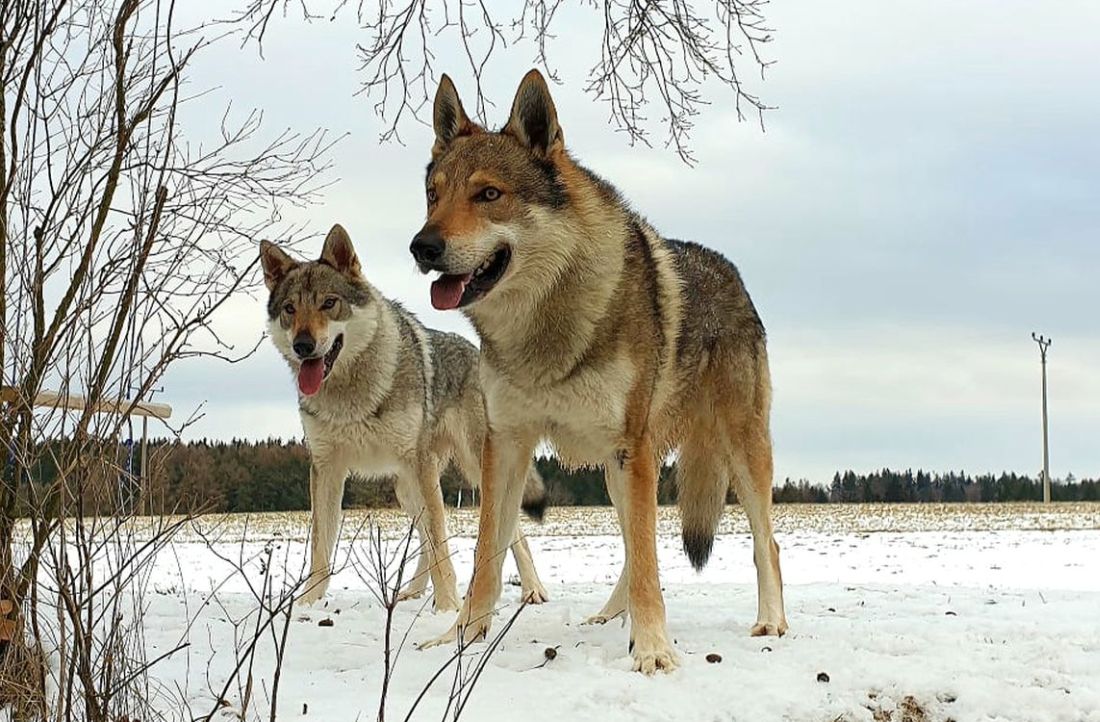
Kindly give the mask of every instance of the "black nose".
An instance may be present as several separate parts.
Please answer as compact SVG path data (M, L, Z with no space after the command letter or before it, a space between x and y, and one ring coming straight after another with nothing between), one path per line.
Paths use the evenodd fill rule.
M316 344L313 338L308 334L303 332L298 334L294 339L292 346L294 351L299 357L304 358L311 356L316 348Z
M417 262L428 264L439 260L443 255L445 243L437 228L433 226L427 226L415 235L410 247L410 251Z

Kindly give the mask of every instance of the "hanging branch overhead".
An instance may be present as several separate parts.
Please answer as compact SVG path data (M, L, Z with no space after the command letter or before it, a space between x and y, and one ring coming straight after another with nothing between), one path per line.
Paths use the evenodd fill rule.
M703 107L721 99L720 87L731 96L738 121L754 118L762 125L767 104L745 84L746 73L761 76L772 63L761 52L774 33L763 15L768 0L712 0L695 4L684 0L588 0L581 5L598 17L601 36L599 56L590 66L584 88L593 97L606 103L613 125L628 135L631 143L650 145L655 128L661 130L664 146L674 149L685 162L693 162L689 139L696 119ZM534 46L534 62L559 83L552 45L558 29L563 36L576 33L561 26L563 0L524 0L513 15L491 10L485 0L380 0L376 3L358 0L355 16L366 39L358 45L363 94L372 101L375 112L386 122L382 140L400 139L399 130L410 117L418 121L434 91L440 73L433 50L449 40L457 40L475 85L474 113L484 124L487 102L483 90L484 73L491 60L509 44ZM306 21L320 17L312 0L250 0L235 22L244 24L246 37L261 44L274 16L298 12ZM334 21L342 17L352 0L340 0L328 17Z

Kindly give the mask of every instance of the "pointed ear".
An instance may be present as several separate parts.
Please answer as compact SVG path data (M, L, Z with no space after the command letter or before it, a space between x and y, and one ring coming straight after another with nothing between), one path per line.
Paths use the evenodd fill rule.
M260 257L264 275L264 282L269 291L273 291L286 275L291 270L299 264L275 244L263 239L260 245Z
M448 75L444 74L441 78L434 101L433 116L433 124L436 136L436 140L433 149L433 159L442 153L457 137L482 132L481 128L470 120L465 112L454 85Z
M361 272L360 265L349 236L343 227L339 224L335 224L327 235L322 249L321 260L342 273L353 276L359 276Z
M521 82L514 99L510 117L503 131L515 137L520 143L537 152L547 155L564 147L563 135L557 119L556 110L547 85L542 75L536 68L527 73Z

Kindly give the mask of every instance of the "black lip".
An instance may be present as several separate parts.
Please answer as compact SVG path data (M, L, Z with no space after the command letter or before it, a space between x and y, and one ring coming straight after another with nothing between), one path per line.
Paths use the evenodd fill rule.
M460 308L480 299L490 292L501 279L509 267L512 253L510 247L505 245L493 253L491 262L487 269L483 272L475 275L467 284L458 305Z
M343 347L343 333L337 336L329 350L323 358L324 362L324 377L328 376L333 366Z

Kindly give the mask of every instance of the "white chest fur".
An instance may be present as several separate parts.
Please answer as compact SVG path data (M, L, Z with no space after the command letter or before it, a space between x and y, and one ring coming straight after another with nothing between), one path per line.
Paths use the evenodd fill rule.
M535 386L518 382L486 364L482 364L482 380L490 423L494 429L535 435L551 444L564 462L575 465L603 463L621 444L625 422L627 400L633 384L634 368L629 358L621 357L598 366L583 368L566 380L549 386Z
M380 415L329 415L323 406L312 407L310 411L302 410L301 418L311 452L315 457L336 456L354 472L369 477L385 476L396 473L413 462L417 454L418 432L422 425L422 408L410 404L404 408L392 410Z

